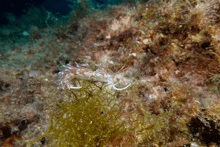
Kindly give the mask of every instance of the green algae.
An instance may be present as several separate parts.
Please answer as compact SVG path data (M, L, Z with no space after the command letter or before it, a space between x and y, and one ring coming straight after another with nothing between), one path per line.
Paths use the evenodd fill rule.
M121 142L126 142L126 144L134 144L134 140L133 129L132 129L126 125L124 120L120 119L121 117L120 110L121 106L120 101L117 97L117 91L108 90L104 84L100 84L99 86L95 83L91 81L77 80L82 86L82 88L76 90L76 89L65 90L60 94L63 96L62 100L58 101L55 94L53 97L56 106L52 108L50 127L43 135L33 141L29 143L29 145L45 137L47 141L48 146L63 146L61 147L70 146L78 147L83 146L103 146L109 144L119 146L116 144L124 144Z

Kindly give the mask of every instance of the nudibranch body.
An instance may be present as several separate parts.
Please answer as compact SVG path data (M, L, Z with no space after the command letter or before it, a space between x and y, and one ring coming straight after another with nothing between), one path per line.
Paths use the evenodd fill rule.
M115 76L118 72L112 75L109 75L106 70L102 67L101 67L95 71L94 71L91 69L85 68L81 66L79 66L76 62L76 67L69 65L71 64L64 65L65 69L64 72L59 72L58 74L62 76L59 84L63 86L62 87L64 90L65 88L72 89L79 89L82 87L80 86L73 86L70 82L71 79L76 78L80 78L86 80L92 80L98 82L102 82L113 87L113 89L118 90L123 90L128 88L131 84L130 84L123 88L119 88L115 87L115 85L119 84L114 82L114 78Z

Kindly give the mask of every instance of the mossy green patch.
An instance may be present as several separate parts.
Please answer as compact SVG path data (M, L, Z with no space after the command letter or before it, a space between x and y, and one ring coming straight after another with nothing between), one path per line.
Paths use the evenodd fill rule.
M31 144L39 140L45 136L49 146L60 146L64 147L69 146L87 146L91 147L94 146L115 145L123 144L124 141L127 144L134 144L134 132L131 128L127 126L125 120L121 120L120 108L121 106L120 101L117 97L115 91L111 91L107 89L107 87L102 84L98 85L92 81L76 80L82 85L82 89L67 89L60 93L63 97L61 101L57 101L56 95L53 96L56 104L51 115L51 123L48 131L34 141L29 144Z

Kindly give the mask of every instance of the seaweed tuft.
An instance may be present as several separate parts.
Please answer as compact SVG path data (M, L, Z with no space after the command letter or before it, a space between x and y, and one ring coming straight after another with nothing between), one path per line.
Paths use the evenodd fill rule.
M61 92L62 100L58 100L56 97L56 93L53 97L56 106L52 108L51 115L51 121L50 126L47 131L42 135L33 141L29 142L29 146L30 145L42 139L46 140L48 146L60 146L64 147L68 146L72 146L76 147L81 146L102 146L106 145L121 146L130 146L134 145L135 141L134 129L126 124L126 119L121 119L120 109L122 105L116 95L118 93L114 91L109 91L104 84L94 83L93 81L89 81L77 79L74 79L82 85L82 88L78 89L66 89ZM60 91L58 89L55 93Z

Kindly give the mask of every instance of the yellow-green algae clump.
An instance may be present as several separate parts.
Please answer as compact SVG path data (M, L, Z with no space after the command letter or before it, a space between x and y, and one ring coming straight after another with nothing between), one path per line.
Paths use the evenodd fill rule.
M52 108L51 123L48 131L38 138L30 143L28 144L30 145L38 141L44 137L46 138L48 146L63 146L61 147L72 146L76 147L81 146L90 146L88 147L97 146L111 145L116 146L133 146L135 142L135 130L128 125L130 118L123 118L121 115L120 109L122 105L116 95L118 93L114 90L110 90L103 84L99 83L99 85L93 81L77 80L83 87L79 89L67 89L60 93L63 97L62 100L58 101L55 95L53 96L56 104L55 108Z

